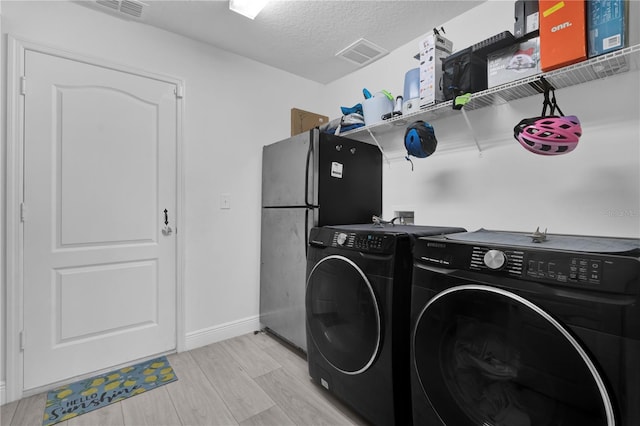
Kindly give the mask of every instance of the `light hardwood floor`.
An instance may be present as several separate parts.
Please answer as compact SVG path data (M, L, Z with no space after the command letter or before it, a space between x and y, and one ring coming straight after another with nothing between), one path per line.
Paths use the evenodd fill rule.
M169 360L176 373L178 380L149 392L138 395L58 424L62 426L102 425L106 426L127 425L171 426L176 425L268 425L277 426L300 425L366 425L366 421L310 380L305 359L297 353L268 334L259 333L244 335L187 352L170 355ZM46 398L46 392L30 397L3 405L0 418L2 426L17 425L41 426Z

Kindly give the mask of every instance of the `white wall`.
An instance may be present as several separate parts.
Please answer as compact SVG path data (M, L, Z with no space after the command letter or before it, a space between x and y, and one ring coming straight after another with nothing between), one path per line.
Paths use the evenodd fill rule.
M295 107L313 111L318 108L313 103L320 92L320 85L216 48L134 22L125 21L67 1L2 2L3 52L7 45L6 34L136 68L181 78L185 80L185 114L184 129L186 224L186 238L185 269L187 346L201 344L246 327L258 327L259 292L261 149L263 145L288 137L290 130L290 108ZM222 210L218 207L221 193L231 194L231 210ZM0 170L4 171L6 136L3 129L2 157ZM4 212L5 194L3 174L1 199ZM2 299L4 304L6 285L3 274ZM6 377L2 363L2 380ZM1 121L5 129L5 115ZM3 53L3 71L6 59Z
M384 169L383 207L385 217L391 218L396 210L414 210L416 223L432 225L456 225L472 230L480 227L531 232L539 227L553 233L562 233L640 237L640 91L637 72L617 76L556 91L559 104L566 115L577 115L582 122L583 135L576 150L570 154L548 158L529 153L513 139L513 128L522 118L540 115L542 96L535 96L502 105L468 112L468 116L484 151L480 157L467 126L460 116L432 121L440 144L435 154L427 159L414 159L415 172L405 160L394 161ZM402 94L405 72L419 64L412 57L418 50L418 39L375 63L325 87L325 109L333 117L339 114L339 105L350 106L362 100L361 87L372 90L389 89L394 95ZM467 13L443 24L447 35L454 43L454 50L459 50L501 31L513 29L513 2L496 0L484 3ZM447 144L459 147L461 139L467 141L468 149L447 150ZM402 149L402 133L394 145Z

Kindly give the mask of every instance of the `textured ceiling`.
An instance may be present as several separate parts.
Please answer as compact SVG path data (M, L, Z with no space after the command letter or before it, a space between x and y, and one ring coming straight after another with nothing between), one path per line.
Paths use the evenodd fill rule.
M412 1L365 1L305 0L270 1L254 21L228 10L228 1L215 0L211 1L195 0L170 1L144 0L147 5L141 22L211 44L223 49L317 82L328 83L357 70L358 66L341 58L334 57L336 53L360 38L365 38L387 50L392 51L422 35L431 29L476 6L485 0L459 1L416 0Z

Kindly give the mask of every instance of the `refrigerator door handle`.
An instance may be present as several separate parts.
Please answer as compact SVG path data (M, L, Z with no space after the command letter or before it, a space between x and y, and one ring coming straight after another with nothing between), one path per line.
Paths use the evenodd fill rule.
M307 207L312 208L316 208L319 206L313 204L309 202L309 194L310 190L309 185L310 165L313 152L314 140L314 132L313 130L309 132L309 145L306 158L305 177L305 203Z
M305 258L307 258L308 254L308 249L309 243L308 239L310 230L309 229L309 209L305 209Z

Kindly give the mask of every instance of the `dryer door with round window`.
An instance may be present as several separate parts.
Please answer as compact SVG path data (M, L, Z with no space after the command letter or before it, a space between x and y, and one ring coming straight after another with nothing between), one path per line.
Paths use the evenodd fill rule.
M423 391L434 409L446 425L508 425L512 426L563 425L615 425L611 400L597 367L572 332L535 304L526 299L508 291L485 285L462 284L443 291L432 297L417 318L412 337L414 352L412 363Z
M306 310L308 333L322 355L334 368L346 374L359 374L367 370L373 363L377 356L381 346L382 326L380 305L372 284L359 266L351 260L343 256L333 255L321 259L313 268L308 277L306 293Z

